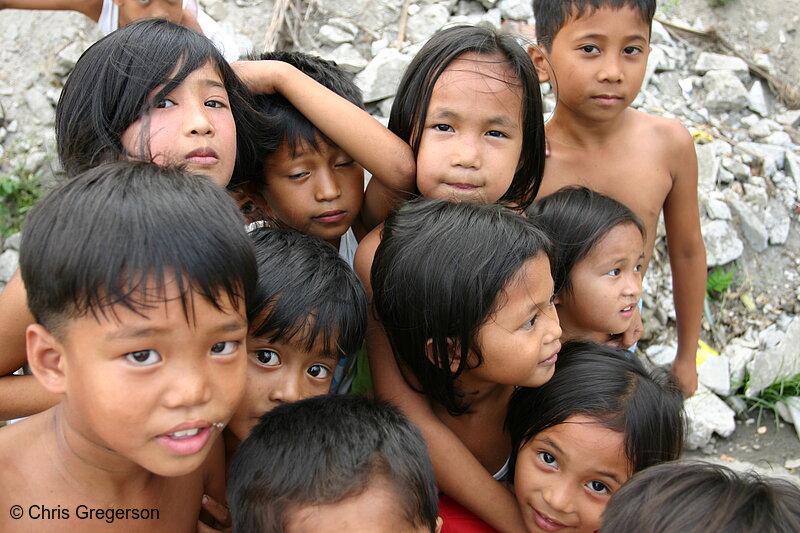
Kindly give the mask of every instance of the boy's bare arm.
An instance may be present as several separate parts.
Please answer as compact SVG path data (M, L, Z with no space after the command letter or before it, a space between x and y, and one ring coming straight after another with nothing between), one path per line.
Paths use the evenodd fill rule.
M514 532L524 531L525 527L518 505L512 493L492 477L454 433L436 417L427 399L410 388L402 376L392 353L388 339L381 325L370 311L367 333L367 347L374 389L376 397L394 404L419 428L427 443L439 488L459 503L499 531ZM357 273L366 287L368 297L371 302L370 270L376 247L380 243L379 228L363 239L357 251L354 265Z
M27 307L26 294L18 271L12 278L0 295L0 377L0 420L12 419L30 415L45 410L58 402L58 397L45 390L33 376L19 376L11 374L26 363L25 333L27 326L33 323L34 319Z
M98 22L102 9L102 0L0 0L0 9L17 9L40 10L70 10L80 12Z
M663 206L667 241L673 280L673 293L678 329L678 351L672 368L686 397L691 396L697 388L696 353L700 331L707 274L705 249L701 234L697 190L697 163L695 150L691 137L682 125L675 123L673 127L675 131L670 143L671 149L670 160L674 162L673 185Z
M253 92L260 94L280 93L330 139L372 174L388 191L412 191L415 185L415 157L410 147L365 111L326 88L289 64L281 61L240 61L232 64L236 72ZM390 208L377 208L374 214L369 212L372 208L371 203L365 202L366 215L365 220L367 227L372 227L381 222Z

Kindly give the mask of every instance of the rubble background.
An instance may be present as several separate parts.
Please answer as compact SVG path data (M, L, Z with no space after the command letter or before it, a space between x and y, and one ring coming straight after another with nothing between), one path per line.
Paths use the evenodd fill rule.
M754 397L776 380L800 374L800 148L800 0L767 0L757 3L733 0L713 8L704 0L668 0L659 4L647 74L635 107L680 120L695 136L699 167L699 198L709 269L732 274L729 285L709 294L701 338L713 349L701 355L699 392L685 404L691 420L688 448L701 457L800 478L800 398L781 407L786 423L745 413L743 396ZM458 23L484 24L530 35L533 14L530 0L454 0L407 2L383 0L199 0L205 11L236 35L243 50L277 47L299 48L333 60L355 76L371 112L385 122L399 78L424 41L443 25ZM0 33L5 37L0 56L0 178L36 175L46 188L60 178L53 137L54 108L65 78L84 49L101 36L94 23L80 14L67 12L32 12L0 10ZM655 364L668 364L675 355L676 340L670 273L662 227L645 285L645 338L641 344L642 353ZM0 287L9 279L17 266L19 234L0 239ZM546 110L551 113L556 99L545 85Z

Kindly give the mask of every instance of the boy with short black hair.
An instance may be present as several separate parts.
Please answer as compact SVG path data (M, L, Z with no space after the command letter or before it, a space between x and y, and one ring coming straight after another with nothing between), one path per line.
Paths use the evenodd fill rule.
M357 395L311 398L280 406L266 414L237 452L229 473L229 498L235 533L252 533L396 532L437 533L441 525L437 509L437 492L432 468L425 443L417 429L393 407Z
M542 82L551 81L557 96L556 110L545 128L550 150L539 195L546 196L568 185L581 185L611 197L625 204L641 218L646 228L645 269L652 257L659 215L663 209L673 282L674 300L678 326L678 351L673 370L685 395L691 395L697 387L695 358L702 314L706 275L705 251L700 229L697 195L697 161L691 137L683 126L677 121L640 112L629 107L639 92L645 73L650 46L650 28L655 9L656 0L533 0L537 39L542 48L531 46L529 52ZM627 336L625 344L630 345L641 336L641 323L639 319Z
M333 62L300 52L264 52L232 65L256 95L256 109L276 119L279 148L265 147L264 156L248 174L259 177L243 183L232 183L229 188L238 190L247 197L239 203L247 209L261 209L261 214L271 218L279 224L323 239L338 249L341 256L352 266L355 250L362 237L385 219L406 190L414 187L414 159L407 145L364 111L361 92L349 76ZM364 189L364 168L370 170L374 176ZM374 151L373 146L388 146L387 152ZM347 144L338 145L330 140L334 136Z
M364 288L355 273L333 248L320 239L288 229L259 228L249 232L254 244L259 273L259 277L247 310L249 326L247 345L248 356L247 383L244 396L225 432L226 450L230 455L248 435L261 415L282 404L330 392L346 392L349 388L355 352L363 345L367 320L367 302Z
M800 531L800 487L788 480L764 477L751 472L737 472L726 466L696 461L681 463L666 463L648 468L636 474L612 496L604 513L600 533L795 533Z
M238 405L245 382L246 297L252 292L256 274L254 254L235 206L223 190L206 178L141 162L118 162L95 167L60 186L37 205L26 220L20 255L21 274L35 321L26 331L28 360L35 377L50 391L62 397L56 406L0 430L0 508L18 510L0 515L0 529L91 531L115 526L124 531L194 531L204 491L223 496L224 457L219 434Z

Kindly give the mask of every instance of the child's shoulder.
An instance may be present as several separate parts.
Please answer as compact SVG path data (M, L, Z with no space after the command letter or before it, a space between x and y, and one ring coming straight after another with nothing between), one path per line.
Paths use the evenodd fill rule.
M667 152L682 151L693 146L691 135L683 124L678 120L629 108L628 112L631 119L632 127L629 134L631 139L636 139L637 143L649 142L657 149Z
M46 466L48 455L46 451L46 443L51 442L53 436L49 429L49 410L7 426L0 428L0 493L8 497L22 496L27 488L37 485L49 486L50 482Z
M383 223L381 223L364 236L359 243L354 259L353 266L358 275L369 291L370 283L369 285L371 268L377 248L380 244L382 239Z

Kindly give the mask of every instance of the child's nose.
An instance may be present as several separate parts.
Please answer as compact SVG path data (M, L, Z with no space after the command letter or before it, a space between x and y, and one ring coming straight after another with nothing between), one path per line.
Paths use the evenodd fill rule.
M173 374L169 391L165 398L165 405L170 408L189 407L201 405L211 400L211 388L209 385L209 380L208 369L203 365L183 365L181 368L176 370Z
M550 337L545 341L549 343L561 338L562 330L560 326L560 321L558 317L557 310L555 305L551 305L545 314L550 323L550 327L548 330Z
M605 81L614 83L623 81L624 76L620 59L617 55L610 53L604 56L598 75L599 81Z
M458 140L454 140L454 149L451 158L451 165L455 167L462 167L466 168L479 169L481 165L480 149L478 141L470 136L460 136Z
M203 105L189 105L188 103L185 107L184 126L186 131L191 135L212 135L214 132L214 125L208 114L208 109Z
M282 379L278 381L270 391L268 397L272 402L285 403L293 402L300 399L300 385L299 381L296 377L287 375Z
M633 298L637 300L641 297L642 289L642 282L641 275L637 272L630 271L632 272L627 273L625 277L623 291L624 296Z
M315 199L319 202L335 200L337 198L341 195L341 190L338 183L330 171L327 169L317 173L315 193Z
M561 479L550 484L543 492L543 498L549 507L554 511L561 513L568 513L573 511L574 507L573 503L574 499L574 495L572 489L571 484L565 480Z

